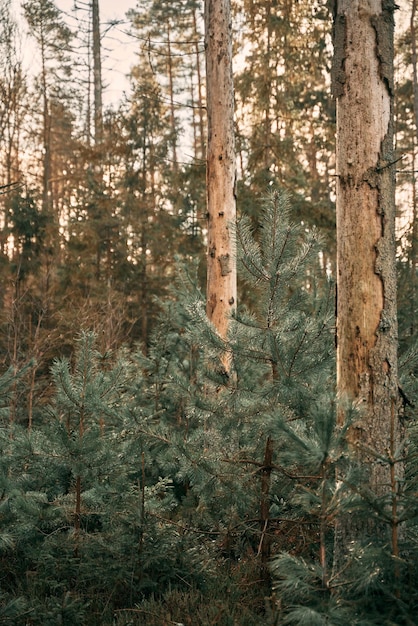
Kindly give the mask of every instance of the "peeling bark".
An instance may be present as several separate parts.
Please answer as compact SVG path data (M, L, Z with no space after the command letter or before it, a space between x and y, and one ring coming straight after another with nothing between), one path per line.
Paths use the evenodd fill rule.
M389 526L374 518L365 521L354 515L338 517L336 525L333 576L345 570L351 541L366 541L377 536L392 543L392 553L396 558L399 523L397 510L398 498L398 482L402 475L402 460L399 455L402 432L398 412L395 208L395 175L393 151L393 13L395 6L392 0L337 0L335 17L335 49L337 57L333 68L334 92L337 103L337 293L337 387L339 396L357 404L358 416L348 433L348 443L354 456L366 472L366 482L358 488L378 497L385 495L393 507L387 513L391 522L392 535ZM338 418L341 424L346 416L341 408Z
M350 431L350 439L361 460L367 463L370 471L370 486L377 495L390 490L390 467L376 462L376 457L365 450L385 456L396 447L400 439L400 427L393 423L393 407L397 405L397 336L395 238L395 172L393 162L393 13L395 6L392 1L372 0L340 0L336 5L335 28L334 93L337 99L337 282L338 295L337 316L337 386L340 395L356 402L361 409L359 419Z

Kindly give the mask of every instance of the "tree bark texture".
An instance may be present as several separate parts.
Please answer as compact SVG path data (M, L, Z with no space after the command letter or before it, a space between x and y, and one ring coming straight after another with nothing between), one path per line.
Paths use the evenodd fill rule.
M390 492L390 465L378 463L375 453L385 456L394 453L400 438L400 431L396 415L398 389L397 378L397 332L395 242L395 175L393 151L393 13L396 7L393 0L337 0L335 8L334 39L333 87L337 105L337 321L337 385L340 396L356 402L360 409L358 418L350 431L350 441L358 452L360 461L368 462L370 470L370 486L377 495Z
M206 0L205 7L206 82L207 88L208 143L207 148L207 202L208 224L207 273L207 315L223 338L227 336L229 316L235 310L237 297L236 274L236 258L231 227L236 218L236 207L235 188L236 170L234 136L234 93L233 89L231 21L230 0Z

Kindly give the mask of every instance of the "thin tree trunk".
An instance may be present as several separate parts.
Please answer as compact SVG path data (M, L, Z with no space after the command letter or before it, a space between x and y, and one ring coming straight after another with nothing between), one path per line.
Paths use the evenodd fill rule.
M75 492L74 526L74 542L75 546L74 551L75 556L78 557L81 525L82 495L82 477L78 473L76 477ZM85 404L84 406L87 380L87 373L84 365L83 380L83 386L81 394L80 410L78 430L79 441L80 445L84 436L85 428Z
M232 65L231 16L229 0L205 0L205 30L208 128L207 171L208 244L207 253L207 314L221 337L226 338L228 331L229 317L235 311L237 298L235 250L230 226L236 219L235 181L236 172L234 136L234 99ZM229 362L226 356L223 361L224 368L229 371Z
M415 23L417 4L416 0L412 0L411 15L410 21L411 39L411 60L413 72L413 104L415 128L416 128L418 133L418 82L417 59L417 51L416 30Z
M198 99L197 103L198 107L199 125L200 149L199 157L203 159L205 152L205 142L204 119L203 92L202 77L199 47L199 34L197 24L196 10L193 11L193 29L195 40L196 69L197 75L197 93Z
M265 15L267 40L266 47L266 65L267 78L265 81L266 94L265 95L264 126L264 136L263 159L266 172L270 172L271 160L272 159L271 152L271 118L270 114L271 98L271 88L272 82L270 73L271 51L272 23L271 25L271 4L269 1L266 5L266 17Z
M412 0L412 4L410 24L411 36L411 58L413 73L413 101L415 132L415 136L412 165L413 175L413 198L412 207L413 205L411 244L409 261L410 265L411 295L410 301L411 313L410 331L412 336L415 331L415 314L416 284L417 280L416 276L417 258L418 239L417 208L415 165L415 148L418 143L418 92L417 45L415 21L416 17L417 4L416 0Z
M411 221L412 225L411 240L408 257L409 267L410 292L409 303L410 316L409 327L409 332L411 337L415 335L416 326L415 313L416 308L417 276L417 258L418 236L417 200L417 183L415 170L417 141L418 139L418 127L417 127L415 140L413 141L412 156L412 205L412 212Z
M91 100L92 78L91 55L91 50L90 29L88 29L87 40L87 69L88 67L87 76L87 89L86 112L86 136L87 146L90 147L91 145L92 134L91 125L91 107L92 109Z
M190 94L191 98L192 118L193 143L193 153L195 161L199 158L198 153L197 130L197 125L198 123L196 117L196 108L194 90L195 90L194 79L194 69L191 65L190 72Z
M259 553L261 556L261 576L265 582L270 582L270 575L268 566L271 552L270 524L270 498L271 480L273 453L274 444L270 436L268 436L266 442L261 479L261 496L260 507L261 529L261 534L259 546Z
M103 140L103 115L102 92L101 52L100 20L99 13L99 0L92 0L92 23L93 45L93 66L94 88L94 119L95 141L96 145L101 144Z
M167 20L167 52L168 74L169 82L170 104L170 113L171 135L171 141L173 165L173 171L176 175L178 171L177 144L176 119L175 113L174 92L173 60L171 48L171 29L169 20Z
M43 171L42 198L42 207L45 214L49 214L49 210L51 204L49 196L50 191L49 187L51 176L51 116L49 108L49 103L46 72L46 53L44 40L42 36L41 41L41 57L42 71L41 75L43 96Z

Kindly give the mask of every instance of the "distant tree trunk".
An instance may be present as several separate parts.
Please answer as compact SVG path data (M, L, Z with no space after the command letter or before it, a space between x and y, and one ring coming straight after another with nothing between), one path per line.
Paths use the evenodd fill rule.
M413 100L414 120L416 129L418 135L418 82L417 59L417 47L416 32L415 21L417 8L417 4L416 0L412 0L411 15L410 21L411 41L411 59L413 74Z
M409 333L412 338L415 334L416 330L416 314L417 280L418 246L418 226L417 203L417 197L416 160L416 149L418 142L418 126L413 140L411 160L413 172L412 173L412 206L411 223L412 225L410 237L410 245L408 251L409 279L410 284L409 295Z
M85 128L86 142L88 147L91 148L92 132L92 123L91 115L92 105L91 101L92 79L93 70L92 69L91 56L92 52L91 39L91 34L90 29L88 29L87 36L87 78L86 101L85 124Z
M415 137L412 162L413 176L412 228L411 239L411 245L409 254L411 290L410 305L411 316L410 323L410 333L414 336L416 323L415 319L416 284L417 280L416 272L418 257L418 237L417 208L416 185L415 160L415 147L418 143L418 95L417 44L415 20L416 18L417 4L417 0L412 0L410 24L411 36L411 60L413 72L413 101L415 132Z
M349 441L359 460L369 472L368 486L376 495L393 494L390 463L382 463L378 457L394 459L401 435L397 414L397 398L398 394L397 365L396 267L395 262L395 174L393 151L393 13L396 7L392 0L337 0L335 16L333 78L333 88L337 103L337 152L336 157L337 179L337 384L339 395L355 402L359 408L359 415L349 434Z
M172 50L171 33L170 21L168 18L166 23L167 33L167 65L169 84L170 112L171 136L171 141L173 165L173 171L176 176L178 169L177 146L177 136L174 94L174 83L173 60Z
M99 0L92 0L92 24L93 46L93 66L94 88L94 121L95 143L97 145L103 142L103 115L102 92L101 52L100 18L99 15Z
M202 80L201 63L199 47L199 33L197 25L197 15L196 17L197 8L193 12L193 35L195 39L194 50L196 61L197 94L198 118L199 131L200 153L195 152L200 158L204 158L205 149L204 113L203 98L202 94L203 90Z
M271 148L271 133L272 135L270 108L271 106L271 92L272 82L270 79L270 63L273 55L271 53L272 26L271 11L271 3L270 1L265 5L266 39L266 66L265 70L269 77L265 82L265 90L266 90L264 102L264 136L263 159L266 173L270 171L271 161L272 161Z
M45 213L49 213L51 204L49 196L50 192L49 186L51 175L51 117L49 107L46 64L46 47L43 34L43 30L41 29L40 45L41 55L41 76L43 107L43 175L42 182L42 208Z
M229 0L205 0L205 36L206 58L208 131L207 158L207 200L208 222L207 275L207 315L223 338L227 337L229 317L236 307L237 294L236 279L236 262L234 246L230 226L236 219L235 181L236 172L234 136L234 101L232 63L231 13ZM224 358L224 367L228 370L228 359Z

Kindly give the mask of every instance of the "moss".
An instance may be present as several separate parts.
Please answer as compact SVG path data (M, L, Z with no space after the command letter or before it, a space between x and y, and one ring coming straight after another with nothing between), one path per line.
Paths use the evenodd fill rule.
M376 34L376 51L379 62L379 69L381 77L388 89L390 96L393 96L394 90L393 52L393 43L394 21L393 14L396 6L392 0L386 0L382 6L382 12L377 16L371 17L371 22Z

